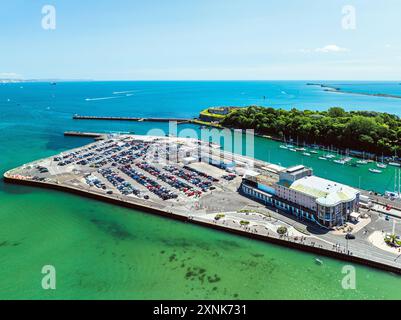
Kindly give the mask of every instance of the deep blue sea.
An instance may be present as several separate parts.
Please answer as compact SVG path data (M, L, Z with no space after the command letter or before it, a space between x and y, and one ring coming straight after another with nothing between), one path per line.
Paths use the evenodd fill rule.
M401 115L401 99L328 92L317 86L308 86L306 81L263 81L195 82L60 82L53 86L49 82L0 84L0 128L12 128L16 133L15 126L23 130L33 130L47 134L64 130L81 129L92 130L105 129L105 123L83 122L72 121L72 116L76 114L106 116L110 115L121 116L193 117L198 115L200 110L210 106L229 105L241 106L254 105L269 106L288 109L293 108L323 110L333 106L341 106L348 110L376 110ZM401 84L394 82L339 82L323 82L350 91L401 95ZM140 131L146 125L130 123L107 123L107 130L122 130L135 128Z
M204 81L144 82L132 81L92 82L58 82L56 86L46 82L16 83L0 84L0 152L0 166L1 172L12 166L35 159L35 157L50 154L82 143L82 139L64 138L63 132L68 130L114 132L127 131L145 135L152 128L161 127L167 131L167 125L150 123L87 121L72 121L73 114L106 116L159 117L196 117L202 109L212 106L231 105L237 106L258 105L289 109L293 108L323 110L333 106L341 106L348 110L371 110L387 112L401 115L401 99L328 92L318 86L307 86L308 81ZM401 85L396 82L326 82L312 81L342 88L348 91L401 95ZM38 155L34 151L36 145L42 150Z

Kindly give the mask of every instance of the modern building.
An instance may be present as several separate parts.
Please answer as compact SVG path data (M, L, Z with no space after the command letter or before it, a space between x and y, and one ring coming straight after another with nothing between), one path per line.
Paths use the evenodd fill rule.
M284 169L276 174L255 173L251 174L245 174L240 189L242 193L270 206L276 207L302 219L306 219L329 228L336 226L341 225L350 220L351 214L359 211L359 206L360 192L354 188L335 182L315 176L314 177L313 170L300 165Z

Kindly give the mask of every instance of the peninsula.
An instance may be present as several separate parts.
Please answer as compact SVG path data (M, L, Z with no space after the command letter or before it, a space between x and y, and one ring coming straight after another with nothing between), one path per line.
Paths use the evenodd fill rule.
M254 106L240 108L229 108L224 115L220 114L214 114L215 110L210 108L206 117L203 111L200 116L201 120L218 122L223 127L243 129L254 129L257 134L273 136L283 141L290 138L298 144L305 143L312 145L317 145L344 150L352 150L374 154L381 157L385 155L390 157L401 154L401 120L398 116L385 113L365 111L353 111L347 112L339 107L333 107L326 111L315 111L294 109L287 111L287 110Z
M381 93L376 93L360 92L345 90L341 89L341 88L323 84L313 83L309 83L306 85L314 86L318 86L324 89L324 91L337 93L346 94L350 94L361 95L378 97L389 98L401 99L400 95L389 94Z

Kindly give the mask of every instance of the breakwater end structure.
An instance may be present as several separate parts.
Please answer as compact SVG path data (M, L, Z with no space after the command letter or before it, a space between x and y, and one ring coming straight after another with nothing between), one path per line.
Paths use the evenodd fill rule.
M273 179L278 178L277 166L247 157L226 152L217 147L195 139L130 135L108 135L89 133L84 134L75 132L76 136L104 138L87 145L47 158L32 162L4 173L5 182L60 190L183 221L313 253L320 256L327 256L401 274L401 263L397 259L397 254L377 248L362 238L346 247L344 235L327 230L317 229L306 221L298 221L284 212L247 197L238 192L247 171L263 171ZM280 227L285 227L286 233L279 233ZM372 218L371 228L376 228L375 223Z

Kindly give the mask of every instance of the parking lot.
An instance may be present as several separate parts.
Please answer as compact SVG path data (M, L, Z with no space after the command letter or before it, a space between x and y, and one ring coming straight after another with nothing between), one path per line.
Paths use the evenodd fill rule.
M123 135L119 135L79 148L39 161L33 165L24 166L21 173L34 180L64 184L90 191L131 201L138 199L159 204L173 209L208 211L204 199L212 202L215 196L215 205L224 210L221 195L223 191L226 195L225 202L229 203L229 199L241 197L236 193L242 179L222 160L217 155L218 150L214 148L215 155L211 155L209 160L201 159L198 154L200 148L207 149L203 142L187 139L178 141L167 138Z

